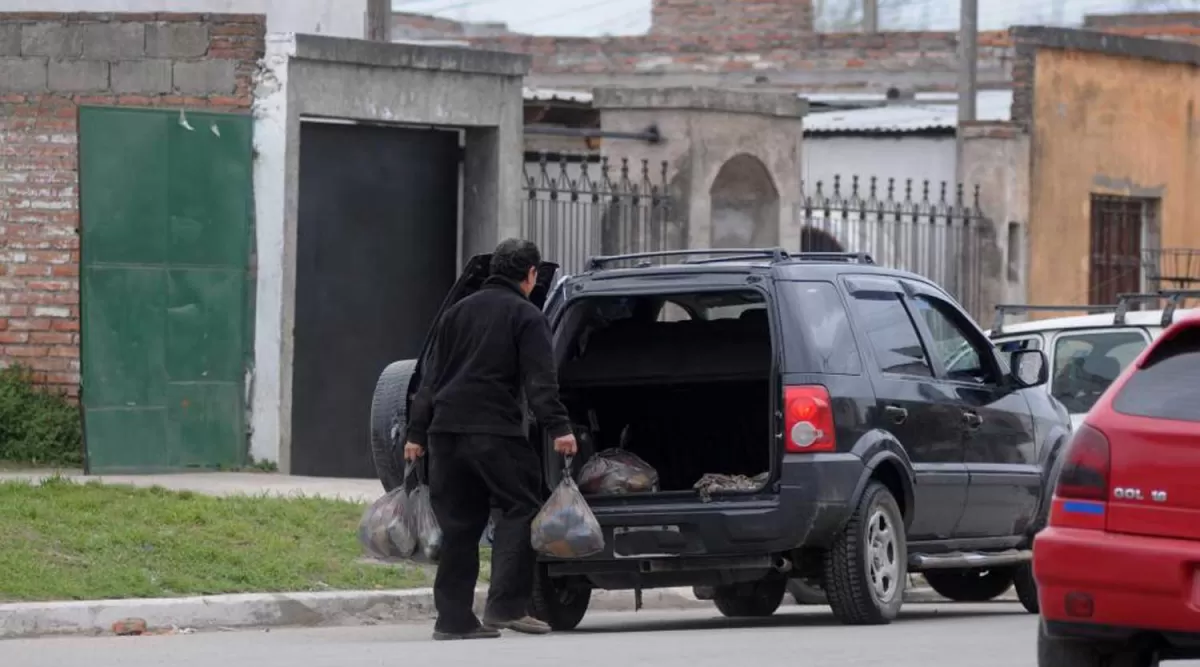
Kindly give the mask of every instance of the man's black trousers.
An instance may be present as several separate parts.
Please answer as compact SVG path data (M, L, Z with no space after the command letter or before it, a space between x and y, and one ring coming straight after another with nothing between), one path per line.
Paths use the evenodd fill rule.
M493 503L501 511L495 527L490 585L485 618L494 621L516 620L528 614L536 559L530 543L530 525L540 508L541 475L539 458L526 439L483 435L431 433L429 437L430 483L433 508L443 533L443 542L434 587L437 614L436 629L445 632L465 632L474 629L479 623L472 609L479 570L479 543L488 521Z

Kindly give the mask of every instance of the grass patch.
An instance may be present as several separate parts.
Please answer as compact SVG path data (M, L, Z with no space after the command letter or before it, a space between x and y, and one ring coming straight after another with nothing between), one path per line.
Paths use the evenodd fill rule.
M23 601L183 596L228 593L412 588L429 585L432 577L418 565L390 567L363 562L356 531L364 506L351 502L312 498L240 497L221 498L161 489L74 483L54 477L37 486L24 482L0 483L0 601Z

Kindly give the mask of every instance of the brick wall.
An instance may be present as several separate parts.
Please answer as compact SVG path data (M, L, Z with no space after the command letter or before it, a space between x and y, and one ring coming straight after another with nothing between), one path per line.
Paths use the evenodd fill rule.
M849 88L869 79L859 74L868 71L957 71L957 34L952 32L919 32L804 34L764 31L737 35L717 34L692 36L655 34L601 39L532 36L518 35L470 40L477 47L525 53L533 56L533 74L689 73L719 73L756 72L768 78L778 72L839 72ZM983 32L979 39L980 69L1003 69L1012 56L1011 45L1007 32ZM839 87L833 81L826 88Z
M80 381L79 346L79 243L77 106L87 104L243 110L251 106L253 77L264 49L265 18L253 15L0 13L0 302L0 366L18 362L31 366L42 383L76 395Z
M464 22L423 14L393 12L391 34L392 39L435 39L439 40L483 36L493 36L511 34L506 24L493 22Z
M813 28L813 0L653 0L651 13L652 19L651 32L657 34L685 34L698 35L716 33L746 34L761 31L784 32L811 32Z

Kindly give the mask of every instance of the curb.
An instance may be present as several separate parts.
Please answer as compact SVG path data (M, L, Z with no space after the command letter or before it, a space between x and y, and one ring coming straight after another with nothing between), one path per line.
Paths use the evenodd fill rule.
M347 626L432 620L435 616L432 589L311 592L305 593L247 594L176 598L20 603L0 605L0 639L61 635L99 635L112 633L114 624L132 620L143 621L147 632L165 632L285 627L292 626ZM696 600L690 588L644 590L642 610L657 611L712 609L712 602ZM634 594L630 591L595 591L589 609L596 611L634 611ZM905 601L911 603L939 603L947 601L928 589L906 590ZM476 609L481 613L487 589L476 590ZM1012 600L1016 597L1010 590L998 600Z

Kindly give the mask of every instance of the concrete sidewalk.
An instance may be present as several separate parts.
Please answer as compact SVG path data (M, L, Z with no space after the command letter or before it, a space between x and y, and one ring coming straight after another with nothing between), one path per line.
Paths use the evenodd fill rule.
M186 491L217 496L242 495L268 495L285 497L301 495L368 503L383 495L383 488L377 479L348 479L295 476L273 473L241 472L213 472L148 475L85 475L79 470L27 470L23 471L0 471L0 482L24 480L36 484L45 479L56 475L78 482L98 481L107 484L147 487L157 486L176 491Z

